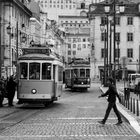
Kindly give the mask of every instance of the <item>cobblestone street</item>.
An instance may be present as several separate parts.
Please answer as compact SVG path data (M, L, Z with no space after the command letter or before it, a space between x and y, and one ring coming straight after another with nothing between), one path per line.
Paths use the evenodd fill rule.
M130 125L125 119L123 124L119 126L115 125L117 119L113 111L111 113L107 122L104 126L99 124L96 122L103 118L107 106L107 102L105 98L98 99L98 95L102 93L99 88L100 84L96 83L93 83L91 88L86 92L73 92L66 90L60 100L51 105L46 108L42 108L40 112L37 114L12 126L12 125L8 127L2 131L0 131L0 140L47 140L98 140L136 140L140 140L140 137L137 133ZM4 119L0 119L0 124L7 124L11 122L4 121Z

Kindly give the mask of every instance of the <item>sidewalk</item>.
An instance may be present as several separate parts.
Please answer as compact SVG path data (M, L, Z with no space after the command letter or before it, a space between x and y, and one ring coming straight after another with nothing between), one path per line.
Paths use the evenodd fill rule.
M123 116L130 124L140 135L140 116L137 116L131 112L129 111L131 110L129 110L124 106L117 101L117 106L120 112ZM117 89L119 94L125 94L121 91L123 90L119 91L121 90L119 89L123 89L123 85L122 80L121 82L117 82ZM101 86L100 88L103 93L105 93L106 92L108 88L106 87ZM130 96L130 97L134 97L133 98L137 96L133 95L135 93L131 93Z

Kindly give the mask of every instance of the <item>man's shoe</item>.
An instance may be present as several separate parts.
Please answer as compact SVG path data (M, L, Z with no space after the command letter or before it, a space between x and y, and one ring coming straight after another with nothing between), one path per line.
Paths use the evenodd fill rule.
M121 125L123 122L122 121L118 121L115 125Z
M99 121L97 122L104 125L106 123L103 121Z

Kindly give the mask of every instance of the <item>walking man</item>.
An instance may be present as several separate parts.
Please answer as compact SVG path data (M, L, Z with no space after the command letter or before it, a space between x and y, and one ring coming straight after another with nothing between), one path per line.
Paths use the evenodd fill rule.
M13 76L10 76L8 83L7 81L7 85L8 99L8 104L9 106L13 106L13 99L15 95L16 86L17 86L16 82L14 81Z
M107 82L107 83L109 87L110 88L106 91L107 92L98 97L101 98L99 97L104 97L108 96L108 107L107 107L105 115L103 120L98 122L101 124L105 124L108 117L112 108L113 108L114 111L118 119L118 123L116 125L122 124L122 120L119 112L116 105L116 95L118 98L120 103L121 101L121 100L116 89L114 81L112 78L109 78Z

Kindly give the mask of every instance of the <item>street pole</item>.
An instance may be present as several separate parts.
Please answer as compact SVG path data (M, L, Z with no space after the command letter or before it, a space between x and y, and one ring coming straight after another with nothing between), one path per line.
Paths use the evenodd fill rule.
M107 36L107 32L105 28L104 34L105 32L104 43L104 86L106 86L106 54L107 56L106 50L107 52L106 48L106 44Z
M110 71L109 72L110 76L112 76L111 71L111 65L112 53L112 27L111 29L112 25L112 21L110 21L110 55L109 59L110 57L109 61L109 65Z
M16 27L16 75L18 79L18 22L17 20Z
M2 48L1 43L1 15L0 17L0 77L1 79L1 75L2 63L2 59L1 46Z
M140 72L140 44L139 46L139 74Z
M107 32L106 39L107 51L107 77L109 75L108 72L109 71L108 64L108 53L109 55L108 50L108 13L107 16Z
M116 8L115 10L116 6L116 0L114 0L113 3L113 17L114 25L113 23L114 27L114 38L113 42L114 46L114 78L113 76L115 84L116 84L116 59L115 61L116 57L116 10L115 12Z
M10 75L12 75L12 54L11 41L11 32L9 35L9 61L10 71Z
M117 48L118 52L118 82L119 80L119 39L117 42L117 47L118 49Z

